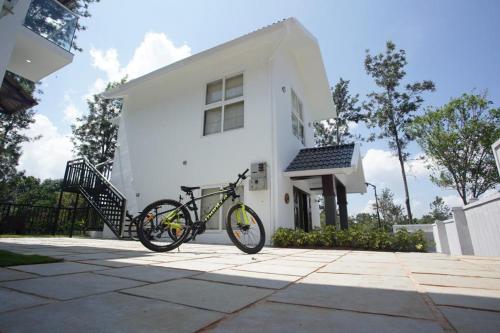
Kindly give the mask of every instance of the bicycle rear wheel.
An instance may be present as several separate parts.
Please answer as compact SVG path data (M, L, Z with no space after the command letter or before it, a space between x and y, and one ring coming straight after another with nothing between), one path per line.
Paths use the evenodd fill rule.
M152 251L161 252L169 251L178 247L184 240L190 232L191 219L188 210L175 200L164 199L152 203L143 210L138 220L138 225L137 232L139 239L144 246Z
M234 245L244 252L250 254L258 253L263 247L265 243L265 232L263 224L257 214L249 207L241 203L237 203L229 209L226 221L226 230L230 238Z
M130 239L135 241L139 240L137 230L137 219L131 219L128 228L128 232Z

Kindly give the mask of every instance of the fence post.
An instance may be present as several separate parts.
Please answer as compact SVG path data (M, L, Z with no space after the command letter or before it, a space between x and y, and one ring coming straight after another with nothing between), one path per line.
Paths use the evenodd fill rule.
M73 234L74 226L76 218L76 213L78 205L79 197L79 193L77 193L77 194L73 211L72 219L71 224L69 237L72 238Z

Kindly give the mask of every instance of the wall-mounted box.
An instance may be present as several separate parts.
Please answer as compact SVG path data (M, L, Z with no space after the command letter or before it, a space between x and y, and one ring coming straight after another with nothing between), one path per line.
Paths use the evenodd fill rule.
M252 163L250 169L251 173L250 178L250 191L266 190L267 188L267 163L265 162L262 162L258 163Z

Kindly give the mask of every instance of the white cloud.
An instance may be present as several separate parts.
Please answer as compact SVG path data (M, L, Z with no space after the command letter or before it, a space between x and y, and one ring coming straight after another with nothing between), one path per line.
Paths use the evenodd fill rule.
M378 149L369 149L363 159L363 165L367 181L384 186L391 187L401 183L401 170L398 158L389 151ZM428 177L429 171L426 167L426 163L420 154L406 163L406 169L407 177L413 177L417 178L422 177Z
M108 49L104 51L93 47L90 51L90 55L92 59L92 65L106 74L106 78L98 78L94 83L85 97L87 98L92 95L103 91L108 82L120 80L127 75L129 80L133 79L187 57L191 55L191 48L185 44L177 46L163 33L149 32L145 34L143 41L135 50L131 59L126 66L122 67L120 63L117 50L113 48Z
M43 135L40 139L33 142L24 143L22 147L23 153L19 162L18 170L28 170L28 174L42 179L51 178L63 178L65 167L67 161L73 158L72 149L72 144L69 137L60 133L57 127L51 122L49 118L44 115L37 114L34 116L35 122L25 133L32 137Z
M74 123L76 122L78 117L81 117L82 114L80 110L77 108L69 94L70 93L66 93L64 96L64 103L63 116L64 120L70 123Z
M368 200L365 206L362 210L363 213L370 213L368 214L374 213L373 205L375 204L375 200L373 199L369 199L371 200Z

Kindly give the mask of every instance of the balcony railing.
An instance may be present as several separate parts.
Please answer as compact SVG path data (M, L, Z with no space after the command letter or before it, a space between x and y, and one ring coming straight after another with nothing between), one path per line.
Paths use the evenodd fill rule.
M55 0L32 0L25 19L24 25L29 29L41 36L49 40L69 52L70 51L78 20L79 17Z

